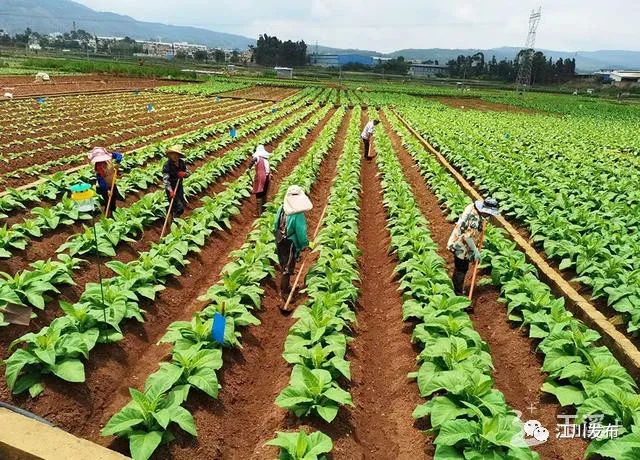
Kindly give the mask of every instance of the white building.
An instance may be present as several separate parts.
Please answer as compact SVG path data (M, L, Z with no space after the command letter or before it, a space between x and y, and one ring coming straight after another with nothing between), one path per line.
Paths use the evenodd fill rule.
M440 75L449 75L449 70L447 66L438 65L432 64L426 64L412 63L407 74L418 77L432 77Z
M634 85L640 83L640 71L627 71L617 70L610 73L609 77L613 85L622 87L626 87Z
M288 79L292 79L293 77L293 69L288 67L273 67L276 72L276 74L277 78Z

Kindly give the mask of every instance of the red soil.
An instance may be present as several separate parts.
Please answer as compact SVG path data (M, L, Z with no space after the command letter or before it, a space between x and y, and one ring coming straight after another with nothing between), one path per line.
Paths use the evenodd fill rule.
M205 106L178 120L174 120L174 116L170 113L165 115L151 116L142 113L135 116L129 116L129 127L134 128L138 126L144 126L135 132L124 132L119 135L113 134L112 129L107 125L98 126L78 138L85 139L95 135L101 135L105 137L101 142L108 146L115 143L120 143L143 136L151 135L151 139L127 147L125 150L129 150L200 128L204 124L211 124L229 118L231 111L236 116L253 111L259 106L255 103L249 102L240 102L236 104L225 105L218 110L212 110ZM43 164L50 161L65 157L79 154L86 150L81 144L73 147L64 147L58 150L43 150L36 156L27 156L12 160L5 166L0 169L13 170L30 166L36 164ZM18 179L7 178L2 188L19 186L32 182L34 177L24 175ZM61 165L48 168L46 174L69 169L71 165ZM168 129L175 129L170 135L161 133ZM160 120L162 123L157 126L146 125ZM84 159L79 159L72 164L80 163ZM71 139L62 139L61 142L67 142Z
M554 398L544 393L540 390L546 376L541 370L542 356L536 352L536 343L529 338L524 330L520 330L508 320L505 305L499 302L499 290L492 285L477 287L471 318L477 331L488 344L495 368L493 375L496 387L503 392L508 403L511 407L522 412L522 420L536 419L549 429L551 436L547 443L533 448L545 459L572 460L582 459L588 443L580 439L556 439L554 434L559 414L570 414L569 409L563 409ZM400 139L391 129L386 118L382 115L383 122L401 162L405 174L417 199L420 209L429 222L433 240L438 244L438 252L447 262L447 266L451 269L453 264L452 255L446 249L446 243L454 225L446 220L436 197L419 174L415 163L406 150L402 147Z
M299 91L299 89L293 88L267 87L256 86L258 87L253 87L234 91L221 94L222 97L239 97L245 99L265 100L274 101L279 101L291 96Z
M141 384L145 377L154 370L166 352L165 348L154 345L164 333L169 323L175 320L190 318L193 312L202 308L203 304L195 299L217 280L218 273L227 261L227 254L241 245L253 222L255 209L252 200L245 200L240 214L233 219L231 230L218 233L212 237L199 254L190 258L191 264L187 266L182 276L171 280L153 303L149 302L142 307L148 311L145 324L128 323L124 327L126 338L119 343L99 346L93 351L91 360L87 365L87 380L85 384L73 385L54 379L48 380L46 392L34 401L22 396L14 397L9 395L4 383L0 382L0 399L8 401L49 418L60 427L73 433L105 444L110 441L99 436L100 426L125 402L127 387ZM302 154L302 149L289 156L274 175L274 181L276 185L285 177ZM150 242L158 239L159 228L155 226L152 230L146 233L144 241L134 245L123 252L135 254L146 248ZM205 193L210 194L221 190L225 187L222 179ZM244 168L238 168L223 180L231 180L244 172ZM308 138L309 144L317 133L313 132ZM199 204L192 200L192 208Z
M505 104L490 102L474 97L465 98L447 97L437 97L436 99L440 102L451 107L463 110L496 111L501 112L524 113L528 114L541 113L542 112Z
M286 412L275 405L274 401L281 389L286 386L291 369L281 356L286 335L294 319L279 312L281 301L275 280L269 280L264 284L265 292L262 303L262 309L257 315L263 324L243 331L243 349L234 349L224 353L224 364L219 375L222 387L219 398L213 402L209 397L194 393L187 406L194 414L199 431L199 438L180 437L180 442L170 446L170 453L160 454L157 458L195 459L203 455L209 458L258 458L274 458L262 452L264 442L272 438L276 430L286 416ZM310 232L316 225L327 198L337 159L340 153L347 121L345 119L338 135L338 139L321 166L318 180L312 188L310 196L315 208L306 215ZM292 170L298 160L310 147L321 129L320 125L304 142L293 157L289 157L279 168L279 172ZM277 190L277 183L270 188L271 199Z
M51 82L35 82L36 71L34 69L33 76L0 76L0 88L5 92L12 92L14 97L29 96L38 96L69 93L75 93L95 91L107 91L151 88L176 84L177 82L147 78L121 77L94 74L65 76L51 76Z

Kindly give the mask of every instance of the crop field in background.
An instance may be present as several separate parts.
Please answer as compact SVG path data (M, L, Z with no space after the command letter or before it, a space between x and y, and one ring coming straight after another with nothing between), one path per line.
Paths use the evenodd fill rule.
M640 326L640 149L640 108L590 98L484 90L463 93L453 88L374 83L332 85L220 77L204 83L153 87L162 82L128 79L107 88L130 90L94 95L95 78L68 77L74 94L0 101L0 355L5 379L0 379L0 400L40 415L66 431L138 459L311 458L325 454L334 459L523 459L640 458L640 396L635 378L601 342L599 334L574 317L503 230L488 226L479 285L473 303L454 294L450 278L454 260L445 247L456 219L471 199L422 140L426 140L483 195L497 197L504 215L556 270L637 345ZM304 288L294 299L295 313L280 313L273 224L288 185L302 185L315 205L306 217L310 233L318 226L318 244L304 269ZM70 185L95 180L84 158L89 144L125 152L117 185L125 197L111 218L96 218L97 250L90 215L78 211L69 197ZM168 205L160 177L167 147L181 142L191 174L184 182L189 208L162 239L160 233ZM257 218L247 169L254 149L261 143L271 152L272 179L266 211ZM616 437L555 436L564 414L618 428ZM2 312L10 303L34 308L30 326L9 325ZM360 132L371 118L381 119L374 135L372 161L363 159ZM527 420L537 420L550 434L544 442L534 442L522 429ZM225 315L225 346L213 342L210 335L214 314ZM1 86L19 86L18 77L1 77ZM25 81L25 95L41 95ZM98 281L103 278L104 304Z

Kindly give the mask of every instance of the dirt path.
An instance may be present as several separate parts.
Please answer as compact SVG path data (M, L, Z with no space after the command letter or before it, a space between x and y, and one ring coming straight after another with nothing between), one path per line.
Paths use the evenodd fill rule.
M499 290L492 285L477 288L471 318L477 331L488 344L495 368L493 375L496 388L503 392L509 405L514 409L523 412L522 420L537 419L552 433L549 441L545 444L534 448L540 455L542 459L573 460L582 459L587 445L585 441L578 439L565 439L559 440L555 438L557 415L572 413L564 409L551 397L543 393L540 389L546 376L541 372L542 358L536 352L534 342L527 337L525 332L515 327L509 322L504 304L499 302ZM445 220L445 212L440 209L437 198L428 187L419 172L414 161L403 147L399 138L390 128L386 119L382 115L381 119L398 155L404 171L423 214L429 222L432 237L438 245L438 252L447 262L447 267L452 268L452 255L446 249L446 243L455 223Z
M362 252L359 262L361 282L358 304L355 340L350 344L348 358L351 362L352 378L350 390L356 407L348 409L348 415L352 428L343 436L334 439L334 458L391 459L418 459L431 457L427 452L428 438L415 426L411 414L415 407L422 402L416 385L406 377L408 372L416 370L416 353L411 344L411 328L402 321L402 300L393 271L398 261L389 253L390 239L386 224L386 215L382 203L382 193L374 160L362 162L362 196L358 245Z
M199 435L197 439L183 435L167 452L161 451L156 458L189 459L201 458L216 459L234 459L263 458L260 451L264 442L272 438L275 431L286 415L285 411L277 407L274 402L281 389L286 386L291 370L281 355L288 330L294 321L291 317L283 315L278 308L281 302L276 283L270 279L264 287L263 308L256 316L263 322L260 326L243 330L242 349L234 349L224 352L224 364L219 376L222 387L219 398L215 400L196 392L191 396L187 405L195 417ZM336 164L343 147L349 117L345 116L337 134L337 139L321 166L317 180L309 195L315 207L307 215L309 233L313 232L328 197L332 180L335 175ZM277 190L277 185L269 188L271 197ZM313 139L308 135L306 142Z

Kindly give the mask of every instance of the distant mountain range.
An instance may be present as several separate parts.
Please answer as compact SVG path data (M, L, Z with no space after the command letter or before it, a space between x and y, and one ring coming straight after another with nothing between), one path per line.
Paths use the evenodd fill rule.
M40 33L64 32L72 30L74 21L77 28L99 36L126 36L140 40L159 39L166 42L179 42L184 41L229 49L245 49L251 44L255 44L255 40L238 35L216 32L201 28L184 26L176 26L157 23L138 21L128 16L105 12L99 12L73 1L67 0L0 0L0 28L11 34L24 31L27 26ZM181 6L176 2L176 8Z
M327 53L338 54L355 53L373 56L390 57L394 58L400 56L408 60L415 60L424 61L431 60L443 65L460 55L472 55L478 52L484 52L486 62L495 56L498 61L504 59L513 60L521 48L517 47L504 47L488 49L443 49L439 48L421 49L404 49L385 54L374 51L353 49L348 50L328 47L317 46L318 53ZM612 50L586 51L571 52L543 49L539 49L547 58L551 57L555 60L560 59L575 58L577 71L589 72L602 69L640 69L640 51ZM316 46L310 46L309 52L315 52Z
M77 28L102 36L127 36L140 40L159 39L169 42L184 41L229 49L244 49L256 43L256 39L233 34L223 33L195 27L179 26L139 21L128 16L105 12L99 12L71 0L0 0L0 28L11 34L24 31L26 27L41 33L68 31L72 29L74 21ZM479 49L402 49L387 54L369 50L346 49L317 46L308 43L308 52L314 52L338 54L355 53L386 57L402 56L408 60L437 60L441 65L460 55L472 55L481 50L485 55L485 59L490 60L495 54L496 60L513 59L521 48L515 47L503 47L483 50ZM640 69L640 51L609 50L572 52L541 49L547 57L551 56L554 60L560 58L576 58L576 67L579 71L588 72L600 69L612 68L625 69Z

